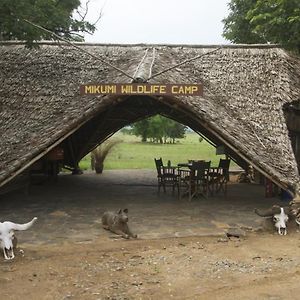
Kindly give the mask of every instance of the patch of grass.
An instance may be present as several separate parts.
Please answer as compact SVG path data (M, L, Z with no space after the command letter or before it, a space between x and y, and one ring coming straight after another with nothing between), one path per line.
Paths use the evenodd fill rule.
M186 162L190 159L201 160L199 159L212 160L212 166L218 165L219 159L225 157L222 155L216 155L216 149L204 140L200 144L199 139L199 135L195 133L187 133L186 138L182 139L176 144L160 144L144 143L140 142L140 138L130 135L125 135L119 132L114 135L124 141L116 146L108 155L104 163L104 169L155 169L154 158L162 157L164 164L166 164L169 159L174 166L179 163ZM87 155L80 163L80 167L84 170L90 169L90 155Z

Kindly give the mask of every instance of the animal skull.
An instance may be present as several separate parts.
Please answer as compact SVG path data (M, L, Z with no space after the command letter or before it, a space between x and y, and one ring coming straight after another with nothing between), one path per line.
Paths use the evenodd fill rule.
M5 260L11 260L15 257L14 253L14 249L16 245L16 239L14 235L14 231L22 230L26 230L32 226L35 222L37 219L37 217L34 217L30 222L23 224L18 224L11 222L7 221L3 222L0 222L0 245L3 250Z
M274 225L278 230L279 235L286 235L287 233L286 224L288 220L288 215L286 215L283 208L281 206L281 210L280 214L277 214L273 216Z
M270 209L264 212L261 212L256 209L255 208L255 213L260 216L263 217L269 217L267 218L273 217L273 221L275 226L277 229L279 235L286 235L287 233L287 228L286 224L289 218L288 215L290 213L290 209L286 207L284 208L277 205L272 205L274 206Z

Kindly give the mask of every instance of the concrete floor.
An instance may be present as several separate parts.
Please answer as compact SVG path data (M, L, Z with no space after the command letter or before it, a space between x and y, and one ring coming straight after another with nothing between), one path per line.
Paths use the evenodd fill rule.
M263 186L250 184L230 183L228 187L228 194L226 198L221 195L217 197L197 198L190 203L186 197L180 200L169 190L165 193L157 194L156 172L151 170L116 170L112 171L105 171L100 175L90 173L75 176L69 175L60 175L57 182L45 182L41 184L32 186L29 196L21 192L16 192L0 196L1 209L0 214L0 221L26 222L36 215L40 219L30 230L18 234L24 243L28 242L41 244L54 243L59 243L65 240L86 243L103 236L116 237L101 228L101 215L106 210L116 210L120 208L129 208L129 227L143 239L206 235L223 235L228 228L249 228L258 229L261 225L261 218L254 214L254 207L263 209L281 201L276 198L265 198Z

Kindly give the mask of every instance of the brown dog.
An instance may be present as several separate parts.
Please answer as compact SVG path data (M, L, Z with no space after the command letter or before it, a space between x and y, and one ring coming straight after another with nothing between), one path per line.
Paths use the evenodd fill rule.
M128 209L121 209L117 212L114 212L108 211L103 214L102 219L102 224L103 228L110 231L122 236L124 238L129 239L130 237L137 238L137 235L132 233L129 228L127 222L128 224Z

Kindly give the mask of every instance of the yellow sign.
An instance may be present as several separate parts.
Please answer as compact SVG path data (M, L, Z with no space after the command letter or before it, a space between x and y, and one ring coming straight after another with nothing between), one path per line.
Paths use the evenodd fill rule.
M178 96L182 95L195 96L203 96L203 84L140 84L136 83L128 84L117 84L86 84L80 86L80 93L83 95L156 95L154 96L163 95L174 95Z

